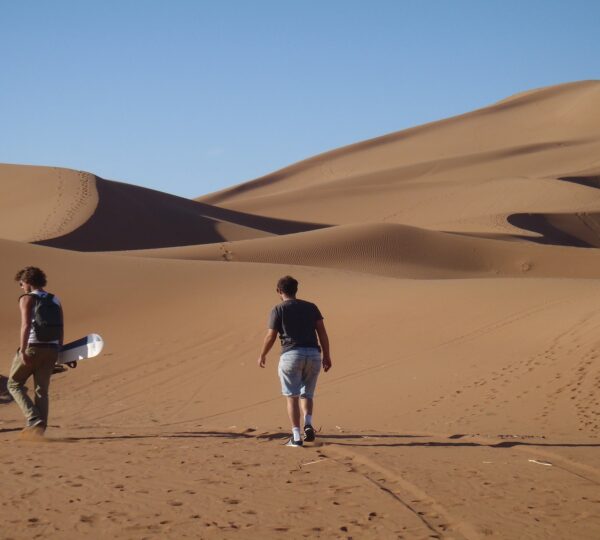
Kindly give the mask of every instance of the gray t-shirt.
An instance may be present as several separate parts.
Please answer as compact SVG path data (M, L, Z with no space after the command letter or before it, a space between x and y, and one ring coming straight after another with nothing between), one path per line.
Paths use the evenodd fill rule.
M280 338L283 353L295 348L304 347L311 347L316 348L320 351L316 330L316 322L324 319L317 306L313 303L297 299L286 300L273 308L270 315L269 324L269 328L278 331Z

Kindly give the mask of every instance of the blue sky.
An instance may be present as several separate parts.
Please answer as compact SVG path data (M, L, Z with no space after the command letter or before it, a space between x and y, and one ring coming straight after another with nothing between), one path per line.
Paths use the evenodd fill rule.
M0 162L61 166L89 171L103 176L191 198L246 181L330 149L482 107L522 90L576 80L600 78L600 2L544 0L415 1L297 0L137 0L0 0Z

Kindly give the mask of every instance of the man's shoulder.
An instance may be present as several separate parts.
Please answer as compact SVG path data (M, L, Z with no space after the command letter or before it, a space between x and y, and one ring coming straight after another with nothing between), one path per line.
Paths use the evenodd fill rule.
M19 296L19 302L24 304L34 302L37 296L38 295L36 295L32 293L26 293Z
M270 311L270 317L272 318L276 317L280 317L282 313L282 304L278 304L274 306L273 306Z
M275 311L280 312L288 310L294 310L315 309L319 310L315 303L306 300L300 299L294 299L292 300L285 300L272 308L272 312Z
M307 307L314 308L318 309L317 305L313 302L305 300L298 299L298 302Z
M292 302L291 302L284 306L283 310L288 310L295 313L302 314L319 314L320 312L319 308L315 303L305 300L300 299L296 299Z
M285 300L280 303L276 306L274 307L278 308L298 306L298 305L305 306L315 306L315 304L314 303L303 299L295 298L296 299L291 299Z

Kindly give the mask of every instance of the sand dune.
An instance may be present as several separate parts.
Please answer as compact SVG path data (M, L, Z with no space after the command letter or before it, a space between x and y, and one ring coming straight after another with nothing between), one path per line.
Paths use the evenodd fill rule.
M193 201L64 169L0 165L0 270L0 353L6 360L0 368L0 505L4 518L3 538L97 538L314 538L597 539L600 533L600 353L596 329L600 326L600 287L598 157L600 146L600 82L581 82L527 92L478 111L329 152L260 179ZM4 390L19 331L15 270L31 264L43 267L65 308L67 341L97 331L107 341L103 355L53 376L50 426L44 440L20 439L23 418ZM318 441L298 451L281 446L290 431L276 376L277 351L271 352L265 371L255 366L269 311L279 300L273 289L278 276L289 273L301 280L300 297L319 302L332 342L334 368L320 378L315 411Z
M321 225L252 215L224 209L144 188L97 178L96 182L99 198L97 209L80 227L65 235L37 242L48 246L85 251L95 251L158 247L214 242L259 237L272 234L283 234L313 229Z
M528 161L534 161L538 154L548 149L584 145L597 140L600 131L599 124L600 81L585 81L544 88L513 97L477 111L387 135L331 151L301 162L261 178L199 198L207 202L223 204L284 193L297 189L305 189L334 181L407 166L421 166L424 173L429 168L455 168L462 165L471 165L480 161L508 160L512 157L532 155Z
M537 90L471 113L406 130L329 152L258 179L199 199L205 202L243 211L276 217L300 218L322 223L341 224L383 221L445 231L497 234L518 234L524 232L507 223L507 216L518 213L572 213L598 210L597 196L580 186L566 185L558 178L581 175L580 171L597 171L600 146L600 81L587 81Z
M387 222L446 232L457 232L491 236L544 236L543 242L562 245L595 246L586 232L600 210L600 200L593 179L597 177L600 146L600 83L591 80L538 90L461 116L406 130L323 154L257 180L193 201L130 185L92 178L93 192L89 205L76 211L77 220L66 203L63 208L48 207L48 212L35 210L41 224L20 225L16 209L24 210L9 197L3 198L8 209L1 238L39 241L50 246L89 251L106 251L216 243L308 231L326 225ZM58 194L57 179L48 185ZM28 176L27 167L13 180Z
M81 251L97 251L148 248L225 241L297 232L317 228L322 225L250 215L217 207L137 186L102 179L90 174L64 169L10 165L0 165L2 186L0 238L37 242L43 245Z
M95 176L84 172L60 168L41 167L0 164L0 238L32 242L70 233L87 221L94 212L98 203L98 196Z
M563 277L600 278L600 254L593 250L543 247L524 242L506 241L469 237L456 234L435 232L397 224L368 224L339 226L298 234L215 244L126 252L130 255L158 258L236 262L261 262L291 265L303 265L351 270L385 276L421 279L436 279L478 277Z

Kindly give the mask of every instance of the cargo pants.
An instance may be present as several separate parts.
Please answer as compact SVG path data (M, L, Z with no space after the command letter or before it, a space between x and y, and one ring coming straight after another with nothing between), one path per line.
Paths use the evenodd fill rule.
M30 365L26 365L23 361L23 356L19 350L13 360L7 385L8 390L26 418L29 426L41 420L46 427L48 421L49 403L49 390L50 380L58 355L58 347L38 347L31 344L27 349L27 353L30 358ZM31 375L33 375L34 389L34 401L29 397L25 384Z

